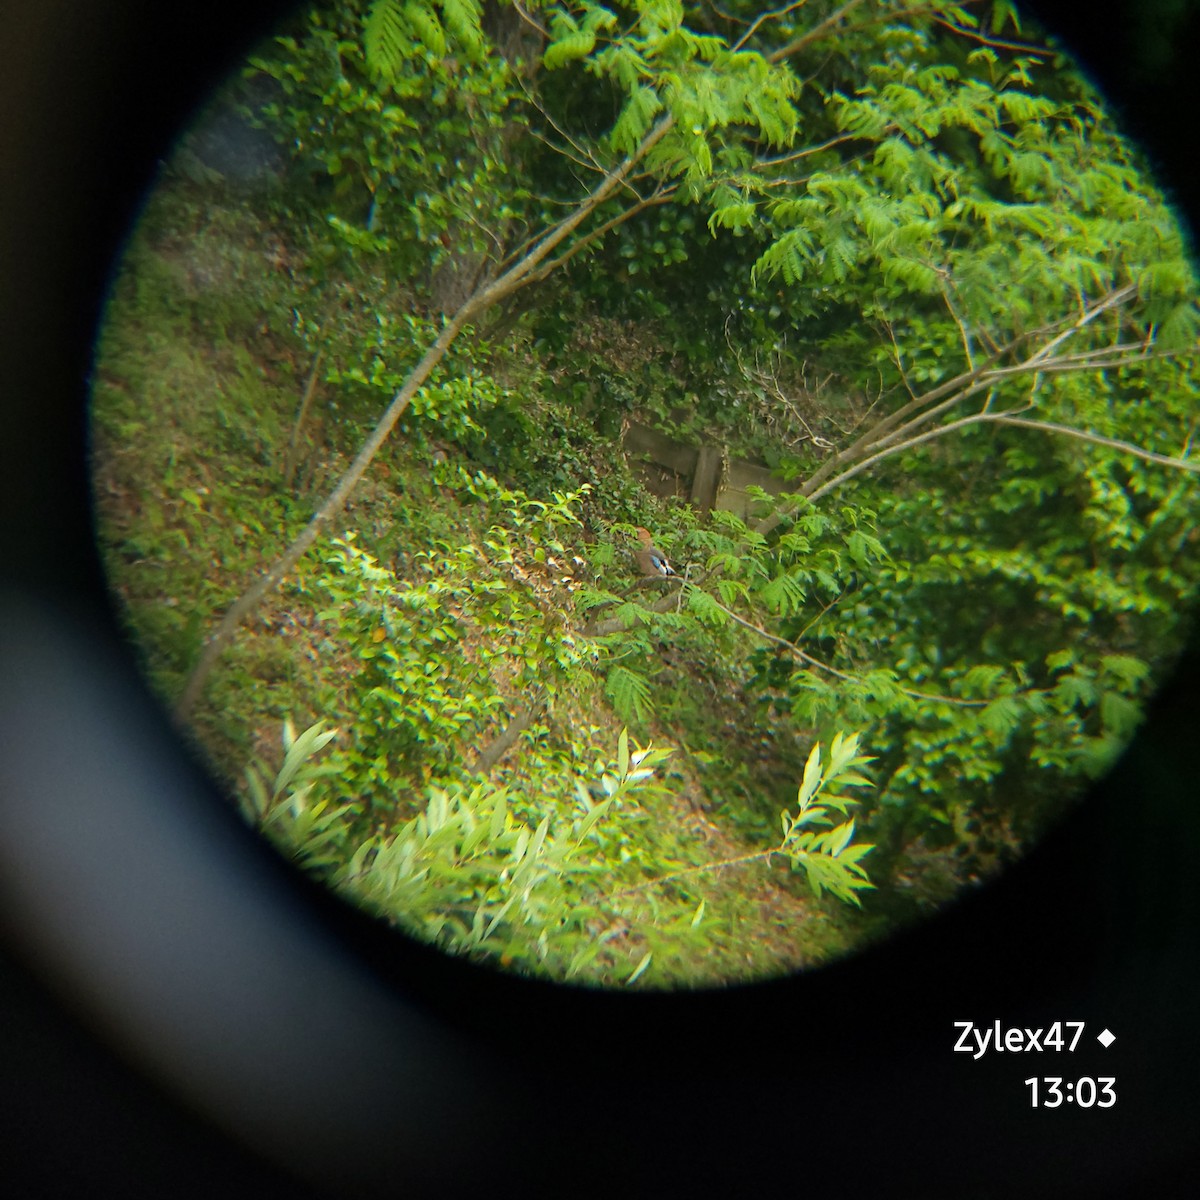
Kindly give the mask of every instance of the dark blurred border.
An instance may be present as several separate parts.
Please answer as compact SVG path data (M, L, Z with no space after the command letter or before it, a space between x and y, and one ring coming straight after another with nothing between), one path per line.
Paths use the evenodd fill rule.
M9 0L0 16L0 942L0 1193L6 1196L253 1197L325 1194L743 1195L761 1191L963 1198L1199 1194L1200 790L1194 759L1200 710L1194 649L1121 766L1078 814L999 884L875 952L809 977L725 993L671 997L575 993L476 972L395 938L289 872L239 826L173 736L114 635L89 526L83 409L92 335L111 262L159 160L207 87L286 6L221 0L179 7L140 0ZM1036 6L1089 66L1181 205L1200 221L1196 0L1123 3L1100 12L1064 2ZM978 1061L951 1053L957 1019L1026 1027L1077 1019L1119 1035L1111 1050ZM1032 1075L1116 1075L1119 1103L1113 1111L1029 1111L1022 1079Z

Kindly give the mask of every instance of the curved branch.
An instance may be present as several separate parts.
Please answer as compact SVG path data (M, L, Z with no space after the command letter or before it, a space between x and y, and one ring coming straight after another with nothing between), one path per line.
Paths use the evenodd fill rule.
M960 418L925 433L911 437L878 451L822 485L806 496L810 501L815 502L826 494L884 459L903 452L969 425L997 419L996 415L982 412L966 417Z
M615 216L575 241L570 248L555 258L544 263L537 271L530 275L528 283L538 283L559 268L589 245L604 237L607 233L646 209L669 202L677 189L678 184L672 184L637 203L623 209Z
M1143 449L1135 444L1055 423L1012 415L1016 410L1001 412L991 412L984 410L882 449L826 483L809 495L808 499L815 502L829 491L854 477L883 459L905 451L972 424L991 423L1038 429L1114 449L1146 461L1194 473L1200 473L1200 461L1165 455Z
M731 48L734 53L741 50L757 30L768 21L783 18L795 10L804 6L807 0L795 0L780 9L766 12L759 15L745 32Z
M1019 335L975 365L974 369L961 373L928 392L913 398L868 430L849 447L828 459L809 478L800 493L812 500L827 493L833 487L860 473L864 466L928 437L892 444L1001 379L1017 375L1065 370L1097 369L1098 364L1088 356L1073 362L1073 355L1051 360L1052 351L1109 309L1126 301L1136 292L1136 286L1131 284L1114 290L1077 317L1066 317L1026 334ZM995 366L996 362L1038 336L1048 336L1048 340L1019 363L1011 366ZM760 533L772 528L779 518L769 518L757 527ZM836 477L835 472L848 463L855 464ZM1148 356L1143 354L1121 362L1141 361Z
M1039 47L1025 43L987 37L977 32L963 27L951 21L935 16L935 22L959 35L987 46L1011 50L1041 58L1050 57L1054 52L1043 47Z
M768 62L777 63L797 52L813 42L818 41L838 25L847 16L862 4L865 0L847 0L847 2L833 12L823 21L796 39L766 56Z
M1161 454L1149 451L1130 443L1055 423L998 414L985 417L1000 424L1026 427L1067 436L1090 443L1114 449L1146 461L1194 473L1200 473L1200 461Z
M185 720L199 697L209 673L234 638L238 628L268 593L278 587L345 503L419 389L425 383L462 329L498 302L515 293L538 276L538 269L553 252L622 186L638 164L674 125L674 117L667 113L646 134L639 145L561 220L549 228L521 258L493 281L477 289L447 321L440 334L408 376L354 460L307 525L260 577L231 605L204 646L173 709L177 721Z
M780 646L802 661L847 682L861 683L858 677L838 670L809 655L791 642L771 633L727 608L710 595L712 603L738 624L764 639ZM897 690L911 698L945 703L963 707L985 707L991 701L983 700L969 700L942 695L925 693L896 684Z

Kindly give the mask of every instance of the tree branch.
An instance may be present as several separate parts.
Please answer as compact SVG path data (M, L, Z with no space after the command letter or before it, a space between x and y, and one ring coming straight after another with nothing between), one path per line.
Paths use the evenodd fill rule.
M826 483L806 497L813 502L884 459L911 449L969 425L989 420L996 420L998 415L983 412L955 420L923 434L910 437L896 444L890 445L861 461Z
M197 699L211 669L232 640L241 623L267 594L278 587L291 569L314 543L345 502L418 390L428 378L466 322L465 307L444 326L441 334L415 367L334 489L303 530L264 573L229 608L206 643L175 705L174 714L179 721L185 720Z
M324 354L324 346L319 346L313 360L299 407L293 425L287 449L284 456L282 473L284 485L287 489L291 490L298 464L300 438L317 388L319 367Z
M989 414L984 418L1001 424L1031 428L1058 434L1120 451L1145 461L1195 473L1200 473L1200 461L1151 452L1133 444L1060 424L1027 418L1012 417L1002 414Z
M766 56L768 62L777 63L801 50L808 45L821 39L847 16L862 4L865 0L847 0L847 2L833 12L823 21L796 39Z
M742 49L752 36L764 24L770 20L781 19L797 9L803 7L807 0L797 0L780 9L760 14L740 38L731 46L731 51L736 52Z
M825 484L840 467L875 449L885 447L1004 377L1056 368L1047 366L1045 360L1054 349L1112 307L1125 301L1136 292L1136 286L1131 284L1111 292L1078 317L1066 317L1030 332L1018 335L974 366L926 393L911 400L877 423L850 446L830 458L810 476L800 493L812 500L830 490ZM996 367L995 363L1040 335L1050 338L1021 363L1008 367ZM839 482L859 473L859 467L837 478ZM760 533L774 526L773 518L765 527L759 526ZM1092 369L1089 362L1075 369Z
M1200 461L1160 454L1146 450L1132 443L1106 437L1065 425L1012 415L1016 410L1001 412L991 412L986 410L956 420L920 435L883 449L847 470L807 497L814 502L828 492L884 459L973 424L992 423L1031 428L1054 433L1114 449L1146 461L1194 473L1200 473Z
M476 773L487 775L516 742L521 734L529 727L537 713L546 704L546 694L544 689L539 689L527 707L518 711L503 731L487 746L480 751L472 768Z
M1001 39L990 38L971 30L962 27L948 20L936 16L932 19L937 23L959 35L991 47L1006 49L1028 54L1039 58L1050 57L1054 52L1045 48Z
M863 140L862 135L842 134L817 145L808 147L802 150L773 158L760 160L760 165L764 167L775 167L794 162L846 142ZM884 129L885 133L897 127L890 124Z
M727 608L709 594L711 602L738 624L762 638L783 648L800 660L841 680L852 683L862 683L860 678L838 670L809 655L791 642L771 633ZM903 694L915 699L941 702L964 707L985 707L990 701L985 700L973 701L936 694L925 693L896 684L897 690Z
M587 234L576 240L569 249L554 259L544 264L529 278L528 283L539 282L567 262L582 250L645 209L667 203L678 189L678 184L672 184L622 211Z
M181 722L188 717L216 661L232 641L240 624L270 591L274 591L342 507L417 392L432 373L462 329L481 313L527 284L540 264L624 183L625 178L674 125L674 118L666 113L645 136L640 144L577 205L574 211L550 228L526 255L496 279L476 290L444 325L442 332L414 367L346 472L303 530L268 569L227 610L202 651L176 703L173 714Z

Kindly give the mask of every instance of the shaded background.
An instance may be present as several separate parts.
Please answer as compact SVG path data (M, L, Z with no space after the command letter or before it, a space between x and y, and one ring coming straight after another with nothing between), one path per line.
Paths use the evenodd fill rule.
M1195 1195L1199 1184L1200 832L1194 752L1200 712L1196 650L1158 698L1145 731L1089 803L1000 882L875 951L803 978L689 997L568 991L479 971L402 940L285 867L243 827L174 737L116 636L90 528L84 408L91 342L111 265L156 168L197 103L288 6L219 0L178 7L135 0L13 0L0 11L0 908L0 1189L5 1196L247 1197L366 1194L738 1195L761 1192L947 1197ZM1103 16L1063 2L1030 6L1088 65L1184 210L1200 218L1195 126L1200 75L1192 65L1200 8L1194 0L1126 1ZM1062 1019L1089 1023L1076 1055L955 1055L956 1019L1037 1028ZM1024 1078L1115 1075L1119 1100L1112 1110L1030 1110ZM1093 1039L1104 1025L1118 1036L1106 1052Z

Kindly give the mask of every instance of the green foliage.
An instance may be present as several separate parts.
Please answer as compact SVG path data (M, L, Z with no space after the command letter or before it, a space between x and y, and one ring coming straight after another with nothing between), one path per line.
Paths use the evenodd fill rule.
M557 547L560 531L578 521L572 510L577 496L559 496L549 503L526 499L483 476L459 475L464 492L504 516L504 524L492 524L479 543L445 545L412 555L413 578L400 579L356 545L353 533L336 540L319 588L333 602L320 615L350 647L361 668L355 680L356 711L345 719L349 743L339 752L337 768L348 794L377 812L388 813L405 791L446 775L472 742L478 743L514 703L506 697L540 688L552 695L575 678L589 654L561 624L546 617L518 580Z
M327 876L344 863L347 850L345 820L348 810L343 806L333 805L328 798L313 798L312 793L319 780L337 771L336 765L311 761L338 735L338 730L327 730L319 723L308 728L297 737L289 717L284 723L282 735L284 758L269 795L264 781L265 765L259 759L245 769L246 788L241 801L244 814L256 827L304 868Z
M366 841L355 851L342 876L342 885L359 900L414 933L455 953L487 956L526 969L549 966L573 976L594 959L595 944L574 948L597 909L587 900L587 883L600 864L584 860L602 820L616 818L621 808L650 779L666 752L651 749L631 752L622 733L616 770L601 779L602 800L594 800L580 783L573 819L556 822L548 814L533 828L512 815L507 791L486 781L447 790L433 788L426 808L395 834Z
M617 715L627 720L635 719L640 723L645 721L652 709L650 684L643 675L618 663L611 668L607 677L605 690Z
M285 736L285 770L269 795L260 765L248 784L254 819L325 869L361 847L347 884L386 915L455 949L565 973L651 983L684 976L683 947L736 959L736 901L691 888L708 868L673 830L668 785L595 764L613 714L647 738L666 730L688 754L671 787L707 790L715 820L758 843L801 769L799 748L820 737L778 848L818 894L858 903L867 881L836 784L859 785L856 728L873 747L879 788L858 819L876 842L874 882L903 880L909 848L955 855L958 881L981 878L1056 818L1077 786L1112 763L1177 650L1196 583L1196 473L1187 471L1197 406L1195 278L1176 219L1086 82L1018 25L1011 5L855 6L824 27L831 5L726 12L667 0L608 7L580 0L487 11L472 0L348 0L313 9L249 65L272 98L254 111L292 157L282 249L268 250L239 214L199 198L221 186L202 171L176 172L174 206L153 208L118 286L96 384L99 447L137 455L141 479L113 467L107 482L125 506L104 542L161 687L170 692L235 587L308 513L274 485L301 378L320 350L323 436L314 468L331 480L465 297L538 252L529 290L466 328L405 413L394 452L320 565L302 568L273 624L301 629L300 650L256 636L218 681L207 722L247 757L253 730L293 712L324 713L343 730L320 776L303 775L322 735ZM751 494L747 518L655 505L629 480L616 445L628 418L778 465L794 495ZM500 782L479 782L465 765L534 699L545 698ZM687 577L651 588L633 577L628 533L648 525ZM128 500L149 477L157 490L142 514ZM980 40L1010 29L1028 48Z
M617 888L616 882L647 865L630 859L619 824L635 817L638 800L661 790L654 777L671 752L654 748L632 749L626 732L619 736L616 762L590 787L576 779L572 804L543 816L534 826L514 815L510 790L485 780L430 787L425 807L397 830L365 838L354 849L350 808L311 798L313 789L340 769L333 760L317 766L310 760L337 735L317 724L296 738L289 720L284 727L285 758L269 797L258 766L247 770L246 814L300 864L327 875L337 888L402 929L453 952L555 976L632 984L646 977L655 960L704 955L708 899L691 906L691 893L683 892L683 903L646 898L686 877L708 876L735 865L780 854L806 875L815 896L824 891L857 905L860 891L872 887L860 861L873 847L852 842L853 821L832 824L853 802L837 789L869 784L857 770L872 760L857 755L858 737L834 737L828 763L822 766L819 744L810 754L794 817L784 812L780 847L727 862L707 863ZM642 933L649 947L631 970L605 954L605 943L630 922L648 922ZM606 923L609 933L593 936Z
M793 817L786 809L781 815L783 837L779 852L788 857L794 869L803 871L816 896L825 889L843 901L860 904L858 892L873 887L860 861L875 847L868 844L853 843L854 820L834 824L833 811L844 816L853 801L832 787L870 786L871 782L859 771L874 759L858 755L859 736L837 733L830 744L828 762L822 765L821 744L815 744L807 761L797 799L797 811Z
M474 0L446 0L439 4L376 0L366 13L356 0L311 9L303 37L283 37L251 59L250 70L275 81L282 95L252 113L294 155L294 171L318 173L330 179L327 251L348 250L348 257L384 258L389 271L422 280L424 289L433 286L437 265L461 255L491 255L496 247L485 223L512 219L523 202L524 189L507 190L510 168L505 149L523 118L515 107L521 92L505 60L492 51L480 28L481 8Z
M402 79L414 56L443 58L450 49L477 59L485 52L485 41L480 25L482 7L477 0L444 0L436 6L397 0L373 0L363 29L366 60L376 74L392 84Z

